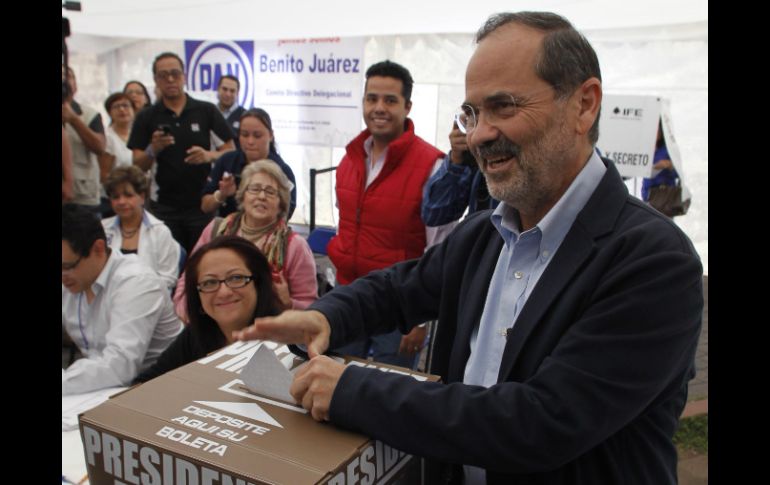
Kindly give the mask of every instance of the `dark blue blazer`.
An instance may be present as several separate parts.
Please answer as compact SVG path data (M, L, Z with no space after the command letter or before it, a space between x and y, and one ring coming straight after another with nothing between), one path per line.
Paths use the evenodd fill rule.
M606 160L607 171L532 292L507 339L497 385L487 388L462 384L472 330L480 321L489 284L503 241L484 210L467 218L443 243L430 249L420 260L405 261L335 289L310 307L325 313L332 326L330 349L359 336L396 328L406 333L415 325L438 317L431 372L441 375L444 383L421 383L411 378L353 366L345 370L332 398L329 417L334 424L377 438L399 449L444 463L441 480L460 484L463 463L487 468L488 484L676 484L676 452L671 440L686 401L687 383L694 375L694 357L702 320L702 267L690 241L674 223L629 194L614 166Z

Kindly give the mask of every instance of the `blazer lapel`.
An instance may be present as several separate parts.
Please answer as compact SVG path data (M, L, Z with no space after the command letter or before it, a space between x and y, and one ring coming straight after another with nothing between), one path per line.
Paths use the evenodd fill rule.
M470 355L470 339L472 332L479 324L486 301L487 292L499 257L503 242L502 238L490 221L484 228L486 232L481 234L471 253L465 258L466 264L473 261L474 268L467 267L463 281L463 286L460 291L461 300L467 304L460 306L458 317L458 326L454 339L452 357L449 365L448 382L462 381L464 376L464 370ZM475 257L478 252L482 253L479 258Z
M513 327L509 332L498 376L498 382L504 381L514 364L529 335L562 290L577 274L582 264L594 251L593 239L581 229L578 225L574 225L570 231L548 267L539 280L523 308Z
M608 169L584 208L578 215L553 259L538 282L508 336L498 376L498 382L504 381L510 373L517 358L532 331L566 285L576 278L583 263L597 250L596 239L612 231L628 194L627 190L611 160L602 159Z

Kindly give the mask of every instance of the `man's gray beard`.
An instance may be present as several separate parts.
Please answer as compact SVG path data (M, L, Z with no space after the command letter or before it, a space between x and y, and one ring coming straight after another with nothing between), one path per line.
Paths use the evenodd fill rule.
M520 212L529 213L533 212L540 204L540 197L538 197L540 190L537 185L532 183L532 179L535 175L521 165L521 159L518 159L518 178L514 181L510 172L504 174L499 177L486 175L488 191L492 197L503 202L516 209Z
M522 160L521 147L502 136L491 145L476 149L476 156L482 159L497 158L501 156L508 158L516 157L516 178L510 171L497 174L489 174L482 169L490 195L496 199L504 202L517 209L526 211L530 205L527 196L532 190L530 180L534 175L529 164L526 159ZM484 167L484 161L479 163L480 167Z
M519 146L502 136L490 146L476 149L476 155L485 158L495 158L501 155L508 157L516 156L516 173L507 172L499 175L489 175L483 171L490 195L523 213L534 213L552 200L555 187L552 178L561 168L566 155L565 139L560 136L560 129L550 126L544 134L524 150Z

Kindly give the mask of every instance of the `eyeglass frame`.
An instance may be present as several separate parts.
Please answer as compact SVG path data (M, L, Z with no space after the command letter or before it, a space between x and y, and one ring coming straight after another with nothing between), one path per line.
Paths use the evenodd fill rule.
M165 81L171 77L171 80L174 81L184 76L184 71L177 69L173 69L168 71L158 71L153 75L157 79L161 79Z
M196 285L196 289L197 289L199 293L214 293L218 291L223 283L230 289L238 289L246 287L250 282L254 281L254 276L252 275L233 274L224 279L210 278L204 280ZM244 278L242 286L232 286L228 281L234 278ZM216 287L210 290L204 290L202 287L203 283L215 281L217 282Z
M65 272L74 270L79 264L84 257L85 256L79 255L77 259L73 262L62 263L62 272Z
M255 195L259 195L260 192L264 193L266 197L271 198L278 197L278 189L271 186L262 186L258 184L248 184L245 189L245 191L251 194ZM272 190L274 192L268 192L268 189ZM256 186L260 188L251 188Z
M548 85L550 86L519 96L506 92L499 92L489 96L484 99L484 103L499 102L501 98L505 96L509 97L513 112L507 115L494 114L493 108L490 122L497 122L503 119L515 117L518 113L519 108L522 101L526 101L536 94L553 89L555 92L559 85ZM463 134L467 134L473 131L478 125L479 116L482 111L490 111L489 108L480 109L473 106L468 103L463 103L456 111L454 115L454 121L459 129ZM469 116L464 107L470 108L470 118L474 119L473 127L468 128L467 123L461 121L461 117L465 116L467 120Z
M114 102L110 107L110 111L113 109L122 109L120 108L127 109L133 109L133 105L129 100L128 102L124 104L119 101Z

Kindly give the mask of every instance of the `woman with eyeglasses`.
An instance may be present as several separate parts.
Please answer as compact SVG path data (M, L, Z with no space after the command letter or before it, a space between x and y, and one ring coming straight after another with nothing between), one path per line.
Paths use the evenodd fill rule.
M276 315L278 312L274 305L270 267L265 257L254 244L240 237L225 234L199 247L188 260L185 272L186 304L189 323L179 335L159 357L155 364L136 378L134 383L144 382L205 356L213 351L233 342L232 332L247 327L258 317Z
M223 217L237 211L235 195L240 183L243 168L254 161L268 159L277 165L291 182L290 199L286 220L290 220L296 205L296 179L290 166L281 158L276 149L270 116L265 110L258 108L253 108L244 112L240 119L238 132L240 148L223 154L214 164L204 187L201 203L201 210L205 213L211 213L218 210L218 215Z
M287 213L289 202L290 182L281 169L268 159L249 163L243 170L241 182L235 196L239 209L225 217L215 217L203 231L192 252L219 235L238 235L252 242L267 258L273 275L273 288L277 309L304 309L317 298L317 287L315 259L306 240L291 230L287 223ZM184 273L179 279L174 297L177 314L183 321L188 322L187 306L185 302L185 291L186 279Z
M99 155L100 168L109 168L101 172L102 183L105 182L110 170L115 167L132 165L132 152L127 146L127 142L130 135L135 115L135 110L129 96L123 93L113 93L104 102L105 109L109 115L111 121L106 133L107 144L104 152Z
M131 80L126 83L122 92L129 97L133 106L135 113L137 113L147 106L151 105L150 95L144 84L136 80Z

